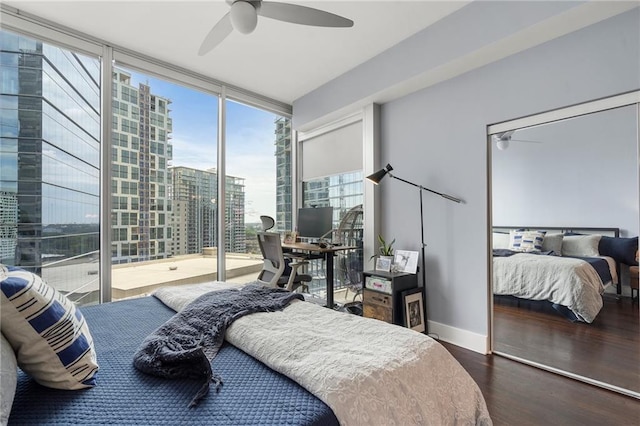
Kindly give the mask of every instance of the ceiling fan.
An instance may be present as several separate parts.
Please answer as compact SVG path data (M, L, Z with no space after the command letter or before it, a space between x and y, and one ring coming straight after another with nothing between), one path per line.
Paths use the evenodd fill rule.
M499 150L506 150L509 146L511 141L515 142L538 143L543 143L540 141L530 140L516 139L512 139L512 136L515 130L508 131L499 133L493 135L494 140L496 141L496 145Z
M317 9L293 4L258 0L225 0L231 6L230 10L211 30L205 38L198 53L201 57L213 49L229 35L234 29L243 34L249 34L256 28L258 15L281 21L305 25L327 27L353 27L353 21L338 15Z

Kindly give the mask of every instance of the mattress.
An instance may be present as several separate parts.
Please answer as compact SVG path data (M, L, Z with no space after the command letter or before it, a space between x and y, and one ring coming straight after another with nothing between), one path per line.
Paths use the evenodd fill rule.
M201 384L198 380L169 380L143 374L134 368L132 361L134 353L144 338L175 313L154 297L135 299L81 308L94 339L100 369L97 376L98 385L94 388L80 391L65 391L46 388L38 384L23 373L19 373L17 390L9 421L9 425L28 424L50 425L77 424L89 425L110 424L124 425L195 424L235 425L337 425L338 421L328 406L289 378L270 369L260 362L228 343L224 345L212 364L214 371L221 375L224 384L218 394L212 393L196 407L188 408L189 402Z

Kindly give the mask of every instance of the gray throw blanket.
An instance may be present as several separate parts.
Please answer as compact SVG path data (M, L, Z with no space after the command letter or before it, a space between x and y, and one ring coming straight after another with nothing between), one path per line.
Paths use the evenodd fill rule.
M134 366L142 372L165 378L182 378L205 379L204 383L189 405L193 407L208 394L210 382L214 383L218 392L222 382L220 376L213 373L210 363L217 354L223 343L226 330L234 320L251 313L281 310L294 299L304 300L302 294L292 293L282 289L250 284L240 290L231 289L209 292L197 298L147 337L143 342L134 355Z

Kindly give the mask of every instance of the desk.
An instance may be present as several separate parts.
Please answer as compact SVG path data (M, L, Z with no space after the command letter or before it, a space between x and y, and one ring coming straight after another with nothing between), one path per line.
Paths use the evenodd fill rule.
M336 252L347 250L357 249L357 246L335 246L327 245L327 247L323 248L316 244L312 244L299 242L293 243L286 243L282 242L282 247L286 249L295 250L308 253L318 253L323 255L324 257L326 268L326 290L327 294L326 298L327 302L327 307L333 308L334 302L334 265L333 258Z

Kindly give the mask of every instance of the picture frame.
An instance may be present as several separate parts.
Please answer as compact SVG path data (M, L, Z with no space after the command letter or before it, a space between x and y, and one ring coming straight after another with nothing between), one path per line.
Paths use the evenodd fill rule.
M424 295L423 288L414 288L401 293L402 299L404 326L413 330L424 333L426 329L424 302Z
M391 258L382 257L378 257L376 260L376 265L375 269L379 271L383 271L390 272L391 268L392 260Z
M297 232L295 231L284 231L283 243L288 244L293 244L296 242L297 238Z
M418 258L419 254L417 251L397 250L396 251L393 264L394 262L395 269L399 272L410 273L415 274L417 271Z

